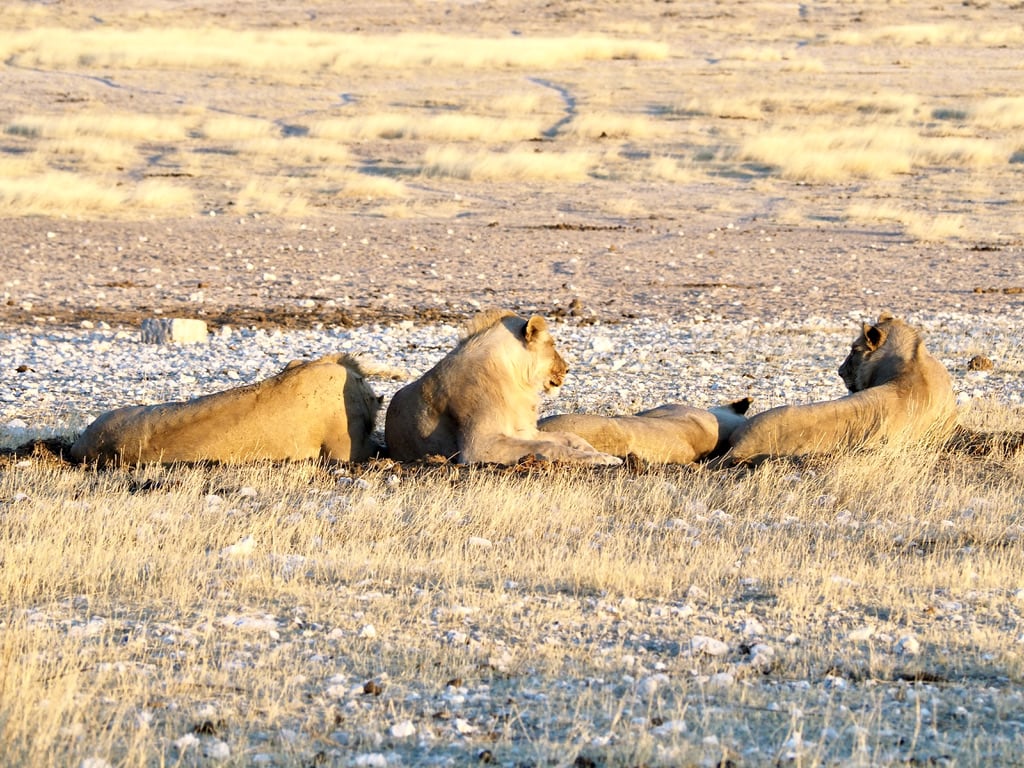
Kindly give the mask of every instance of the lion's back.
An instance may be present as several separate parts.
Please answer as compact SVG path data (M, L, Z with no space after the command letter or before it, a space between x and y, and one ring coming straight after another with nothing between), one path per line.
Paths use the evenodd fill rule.
M123 460L130 463L215 461L232 463L259 459L280 460L317 458L326 444L333 446L332 459L367 458L368 451L360 447L356 458L349 453L368 441L379 402L356 369L340 356L330 356L309 362L292 362L283 372L263 381L180 402L121 408L102 415L88 427L72 446L72 455L81 460Z

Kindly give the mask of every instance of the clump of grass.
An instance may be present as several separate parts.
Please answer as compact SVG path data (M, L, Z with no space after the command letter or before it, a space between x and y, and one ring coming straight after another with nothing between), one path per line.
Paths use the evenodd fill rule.
M204 138L216 141L229 141L267 139L280 134L280 129L269 121L261 119L235 115L220 115L206 118L199 127L199 131Z
M219 70L290 73L323 70L342 72L367 68L403 69L428 66L476 69L557 67L593 60L624 59L664 59L669 47L659 42L601 36L539 37L484 37L430 34L367 35L322 33L305 30L240 30L221 28L146 27L134 29L101 28L72 30L55 27L39 27L32 29L10 31L0 36L0 55L23 66L63 69L81 67L96 68Z
M329 176L339 171L350 172L349 164L353 158L347 145L331 140L324 140L306 137L269 137L237 140L229 141L226 146L241 155L265 161L275 167L285 164L304 166L314 166L310 170L316 173Z
M884 178L910 171L913 166L913 149L918 143L918 136L910 129L895 127L878 127L874 128L847 128L800 130L772 130L745 140L739 152L740 159L768 164L775 167L785 179L821 182L843 180L851 177Z
M986 99L975 105L968 111L973 124L993 129L1017 129L1024 128L1024 97L1017 96Z
M581 181L586 179L598 160L588 152L543 152L526 149L514 149L504 152L497 152L482 150L466 150L453 146L429 148L424 154L422 173L426 176L450 177L476 181L520 181L524 180L567 181Z
M801 128L771 129L745 140L739 151L739 159L772 165L784 178L801 181L824 182L856 178L882 179L909 173L916 168L928 166L947 166L977 168L1005 162L1009 155L1008 147L1000 140L976 139L953 136L923 136L911 127L890 125L852 128Z
M72 139L84 137L100 137L109 139L139 141L184 141L197 122L193 116L180 114L162 115L104 110L58 116L50 115L24 115L16 118L6 125L4 132L34 138L57 139Z
M656 157L649 160L647 173L652 177L678 183L691 182L705 175L690 161L669 157Z
M669 133L669 126L664 123L659 123L639 115L625 115L606 112L604 113L591 113L578 116L566 127L565 132L568 136L585 139L596 139L601 138L641 140L662 137Z
M101 169L108 169L121 165L127 165L138 160L138 153L133 145L122 140L88 136L80 136L40 141L36 146L35 152L40 156L79 161L85 168L94 167Z
M831 41L847 45L871 45L885 43L901 46L975 45L996 46L1019 44L1024 38L1024 30L1014 25L987 26L983 24L922 23L918 24L906 24L884 25L863 30L848 29L831 34Z
M310 126L310 134L319 138L343 141L351 141L380 138L385 139L410 139L442 142L451 141L506 142L530 139L539 136L543 126L538 118L489 117L476 115L456 114L427 115L383 112L360 117L331 119L315 121Z
M66 215L124 215L125 211L152 212L184 212L191 209L193 196L190 190L170 182L154 179L144 181L133 187L127 187L66 172L48 171L32 176L0 179L0 209L10 214Z
M880 221L897 223L912 239L928 242L937 242L964 235L964 221L962 216L946 214L927 214L909 210L892 205L877 205L859 204L847 207L846 216L857 221Z
M409 196L409 188L401 180L387 176L350 171L346 173L337 175L333 179L341 181L343 185L338 192L339 196L377 199L382 198L388 199L403 198Z
M243 214L252 213L269 214L290 217L305 215L309 209L309 201L295 190L295 185L267 179L257 179L249 182L238 192L235 202L235 210Z

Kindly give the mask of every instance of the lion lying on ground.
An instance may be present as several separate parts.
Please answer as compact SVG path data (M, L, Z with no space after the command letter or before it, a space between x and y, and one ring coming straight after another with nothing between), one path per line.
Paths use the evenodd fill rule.
M542 317L535 315L527 320L508 311L484 313L475 318L459 345L418 380L397 391L387 408L384 436L392 459L407 461L438 455L464 463L488 462L510 465L531 454L543 460L580 462L591 464L619 464L619 459L600 452L576 435L556 432L540 433L536 427L541 390L554 394L562 384L567 368Z
M293 361L280 374L252 385L235 388L183 402L119 408L99 416L73 443L69 453L77 461L141 463L202 462L236 463L257 460L296 460L318 458L337 461L362 461L378 451L370 438L381 402L366 383L363 370L354 358L342 354L326 356L313 361Z
M928 442L941 443L951 435L956 425L956 403L949 374L943 365L927 351L918 331L884 312L875 325L863 324L861 335L854 341L850 353L838 371L851 394L837 400L804 405L776 407L754 416L732 434L730 451L725 457L725 464L755 463L767 457L792 456L833 452L848 449Z
M650 463L688 464L716 455L728 448L730 435L745 422L745 414L751 401L748 397L730 404L706 410L679 404L667 404L630 416L605 417L588 414L568 414L549 417L541 420L538 425L540 430L569 432L580 436L600 451L621 457L632 454Z

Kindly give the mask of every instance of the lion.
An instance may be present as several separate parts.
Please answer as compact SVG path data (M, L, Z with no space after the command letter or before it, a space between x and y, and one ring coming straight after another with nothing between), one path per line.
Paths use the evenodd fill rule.
M837 400L801 405L785 405L767 410L748 419L730 438L731 448L724 458L725 464L753 464L769 457L794 456L837 452L852 449L915 444L941 444L952 434L956 424L956 401L949 373L943 365L927 351L918 331L888 313L882 313L874 325L863 323L861 335L853 342L850 353L837 371L851 394Z
M379 451L370 438L383 400L372 392L359 361L348 354L334 354L311 361L293 360L282 372L266 380L185 401L145 406L129 406L109 411L92 422L69 448L72 459L81 462L138 464L142 463L209 462L234 464L258 460L291 460L364 461Z
M589 414L568 414L552 416L541 420L538 425L540 430L569 432L580 436L598 450L619 457L625 457L631 454L650 463L679 464L691 464L718 455L728 448L730 435L745 422L745 414L751 402L750 398L744 398L735 402L707 410L680 404L666 404L629 416L606 417Z
M457 346L419 379L400 389L388 405L385 421L385 440L391 459L409 461L437 455L462 463L513 464L530 455L542 460L617 465L621 460L596 450L583 439L568 433L538 431L537 421L541 390L554 396L564 381L568 366L556 349L544 318L536 314L527 319L507 311L489 311L475 317Z

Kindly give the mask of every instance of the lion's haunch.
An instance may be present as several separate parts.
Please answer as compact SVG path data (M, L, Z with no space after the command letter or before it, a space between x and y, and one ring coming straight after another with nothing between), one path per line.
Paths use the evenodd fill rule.
M346 355L330 355L311 362L295 361L278 375L257 383L181 402L119 408L101 415L77 438L69 452L78 461L141 463L210 462L235 463L258 460L294 460L318 458L340 461L362 461L377 451L370 438L381 402L366 383L358 362Z

